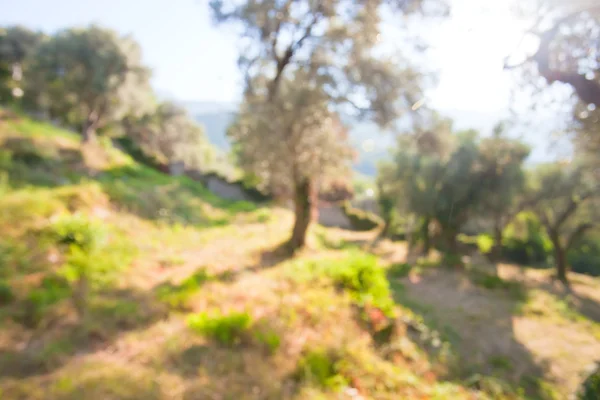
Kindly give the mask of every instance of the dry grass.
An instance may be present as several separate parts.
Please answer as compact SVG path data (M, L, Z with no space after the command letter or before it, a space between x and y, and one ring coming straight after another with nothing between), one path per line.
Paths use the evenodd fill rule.
M199 186L142 170L131 173L127 170L96 182L95 173L132 162L112 149L97 149L64 163L49 153L67 150L81 153L78 141L68 134L37 134L43 125L0 120L0 134L26 138L48 149L52 172L77 171L76 179L68 186L38 169L10 168L8 195L0 203L0 224L7 236L0 242L12 252L5 260L8 282L19 291L14 302L0 311L0 398L5 399L372 399L524 399L523 387L542 398L551 398L551 387L557 387L562 398L581 382L580 374L600 351L597 329L600 284L595 279L573 275L573 291L567 294L554 285L545 272L502 266L498 269L501 279L521 282L528 296L515 298L510 291L477 286L467 273L440 268L438 255L418 260L408 253L406 244L375 240L375 232L353 232L315 227L308 248L289 259L278 247L289 235L292 215L284 209L255 210L244 205L226 203L210 197ZM50 271L59 270L57 248L41 242L37 233L58 212L80 212L100 220L131 242L135 257L115 282L94 291L89 320L81 324L67 298L48 306L38 327L25 327L15 316L22 310L25 297ZM377 309L361 308L351 294L312 272L300 280L304 267L367 252L378 255L381 265L389 266L407 261L417 265L405 278L389 276L395 296L397 317L387 341L379 341L369 323L381 317ZM229 347L191 329L185 322L190 314L207 312L217 315L247 312L251 319L250 336ZM312 352L332 355L331 375L325 384L298 373L300 361ZM132 192L113 192L120 180L134 183L153 196L151 201ZM266 332L280 344L274 346L254 332ZM164 288L177 296L177 302L164 301ZM36 183L32 188L18 189L33 178Z

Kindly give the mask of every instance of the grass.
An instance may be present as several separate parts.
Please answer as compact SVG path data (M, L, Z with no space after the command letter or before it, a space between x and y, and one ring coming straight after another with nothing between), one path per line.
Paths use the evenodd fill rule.
M187 323L190 329L197 333L204 335L215 340L221 344L230 346L240 344L245 337L249 332L252 325L252 317L247 313L239 313L221 314L216 312L212 314L203 313L192 315L187 318Z
M512 299L523 302L527 300L527 293L526 289L522 283L514 280L506 280L494 274L472 268L469 273L471 279L474 284L483 288L491 290L498 290L503 291L509 295Z
M0 300L0 343L0 397L9 399L132 399L211 398L334 399L338 398L415 399L525 399L513 382L503 378L521 367L501 352L486 359L482 368L492 368L493 377L475 369L469 376L452 374L454 366L462 360L460 327L436 318L436 309L409 296L407 286L426 278L435 280L438 272L451 273L437 260L419 260L411 265L360 250L369 233L354 234L315 227L316 245L285 259L271 252L289 232L292 215L286 210L223 200L188 178L168 176L139 163L104 140L97 147L82 147L78 135L22 117L0 120ZM70 302L77 279L72 270L81 263L99 273L91 286L87 322L78 319ZM571 304L556 304L543 311L582 334L588 327ZM474 277L481 280L475 292L483 298L511 294L510 282L487 277ZM548 376L535 375L525 384L545 390ZM535 303L529 297L521 317L531 321L542 317L527 307ZM82 260L73 257L72 248L93 249ZM390 250L400 250L390 242Z
M194 274L183 280L180 284L176 285L169 283L165 283L159 286L156 290L157 297L160 301L165 303L175 309L185 310L189 307L188 303L195 293L197 293L201 286L212 278L204 268L199 268Z

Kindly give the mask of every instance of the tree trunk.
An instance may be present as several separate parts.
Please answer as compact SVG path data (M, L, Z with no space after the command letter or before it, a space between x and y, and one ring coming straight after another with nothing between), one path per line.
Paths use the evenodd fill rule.
M308 228L310 224L311 218L312 201L311 192L312 186L310 180L305 180L300 183L296 184L294 196L295 216L295 221L291 237L289 242L291 250L294 251L301 248L305 245Z
M492 259L497 262L501 259L502 253L502 228L499 226L495 226L494 229L494 243L492 253Z
M97 139L96 130L94 124L87 121L84 125L82 132L83 142L84 143L95 143Z
M426 257L430 253L431 243L429 231L429 226L431 221L430 217L425 217L421 228L421 232L423 239L423 252Z
M550 235L549 235L554 247L555 261L557 269L557 277L560 281L566 285L568 285L567 270L568 268L566 254L566 250L561 244L559 236L557 232L550 232Z
M86 118L83 126L82 135L84 143L92 143L96 142L97 138L96 131L98 124L98 120L97 113L93 112Z
M89 284L88 279L86 275L81 275L78 280L74 289L73 296L73 302L74 306L79 318L80 322L85 322L87 314L87 303L89 288Z

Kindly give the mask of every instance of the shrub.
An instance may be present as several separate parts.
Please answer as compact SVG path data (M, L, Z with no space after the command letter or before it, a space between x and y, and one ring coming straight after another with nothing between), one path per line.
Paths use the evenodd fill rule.
M158 287L157 292L158 299L172 307L178 309L185 309L190 298L200 287L203 283L211 279L205 269L199 269L196 273L182 281L180 285L164 284Z
M358 209L352 207L349 202L344 202L342 209L344 213L349 219L354 229L360 231L368 231L378 227L382 225L382 220L377 216L375 214Z
M569 264L574 272L586 274L594 276L600 276L600 236L591 236L583 238L576 243L569 251L567 256Z
M64 215L57 219L50 227L50 233L55 239L57 243L71 246L73 245L86 252L90 252L102 245L106 237L106 232L104 228L101 224L90 220L82 215L76 214L72 215Z
M596 365L594 369L585 380L582 384L577 394L577 400L596 400L600 394L600 363L596 363Z
M226 315L222 315L218 313L211 315L204 313L189 316L187 322L188 326L195 332L214 339L221 344L230 346L241 342L250 329L252 324L252 317L247 313L233 313Z
M281 343L281 338L275 331L263 329L255 332L254 337L257 342L266 346L271 353L273 353L280 347Z
M388 276L395 279L400 279L405 277L408 276L412 268L411 264L405 263L399 263L397 264L393 264L388 270Z
M544 264L551 257L553 246L545 231L536 216L530 213L520 213L514 221L505 229L503 237L503 257L509 261L520 264Z
M301 358L298 363L297 376L301 379L306 381L313 382L323 387L337 387L344 381L343 377L336 372L336 365L337 357L332 353L317 349L306 352Z
M355 252L347 259L325 261L319 267L324 269L325 274L333 280L336 284L349 291L353 299L359 306L363 307L367 305L380 309L386 316L391 317L394 315L394 303L391 296L389 285L386 275L386 271L378 265L376 257L371 255L365 255Z
M6 282L2 281L0 281L0 305L3 305L9 303L13 300L14 300L14 294L10 286Z
M103 285L113 280L124 266L128 265L133 255L135 249L131 246L126 238L115 234L118 239L108 243L108 228L100 222L91 220L82 215L62 215L49 227L49 233L56 243L65 247L65 262L61 269L62 275L73 284L72 296L74 305L80 317L85 317L89 293L94 287Z
M46 311L49 307L61 301L70 297L72 292L69 283L65 278L55 275L50 275L43 279L39 287L32 290L26 298L21 319L24 324L29 327L34 327L38 325Z

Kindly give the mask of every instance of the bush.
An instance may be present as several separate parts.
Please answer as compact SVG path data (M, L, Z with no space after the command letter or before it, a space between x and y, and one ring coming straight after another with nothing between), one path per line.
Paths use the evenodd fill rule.
M542 226L536 216L530 213L520 213L514 221L505 229L503 237L503 257L508 261L520 264L545 264L551 256L553 247L551 242Z
M338 374L336 370L336 356L330 352L326 352L322 350L311 350L304 354L299 361L298 364L297 377L306 381L313 382L323 387L337 387L344 381L343 377Z
M255 332L254 337L257 342L266 346L271 353L273 353L280 347L281 343L281 339L279 335L275 332L271 330L267 330L263 329Z
M349 202L344 202L342 209L344 213L349 219L352 225L353 229L360 231L368 231L381 226L383 222L379 217L372 213L368 212L358 209L352 207Z
M585 380L582 384L577 394L577 400L597 400L600 395L600 363L596 363L596 365L594 369L591 373Z
M72 215L66 215L62 216L53 223L50 228L50 234L53 236L57 243L70 246L74 245L83 251L88 252L92 251L103 244L106 236L106 232L104 228L101 224L90 220L82 215L76 214Z
M39 287L32 290L28 295L26 299L21 320L27 327L34 327L38 325L49 307L61 301L70 297L72 293L70 286L67 280L62 277L55 275L50 275L43 279Z
M336 284L349 291L353 299L359 306L363 307L368 305L380 309L386 316L391 317L394 315L394 303L392 299L388 281L386 275L386 271L377 264L377 257L370 255L363 255L359 253L353 253L348 259L334 260L323 262L320 267Z
M400 279L405 277L408 276L412 268L411 264L405 263L400 263L398 264L393 264L388 270L388 276L395 279Z
M180 309L185 309L189 300L200 287L205 282L211 279L205 269L200 269L194 274L183 281L179 285L165 284L158 287L157 292L158 299L173 308Z
M567 256L569 264L571 267L572 271L595 276L600 276L600 236L590 236L584 238L576 243L574 245L569 251Z
M195 332L214 339L221 344L230 346L241 343L245 336L250 330L252 323L252 317L247 313L233 313L226 315L222 315L218 313L211 315L203 313L188 316L187 322L188 326Z
M2 281L0 281L0 305L4 305L10 303L13 299L14 301L14 294L10 286L6 282Z

